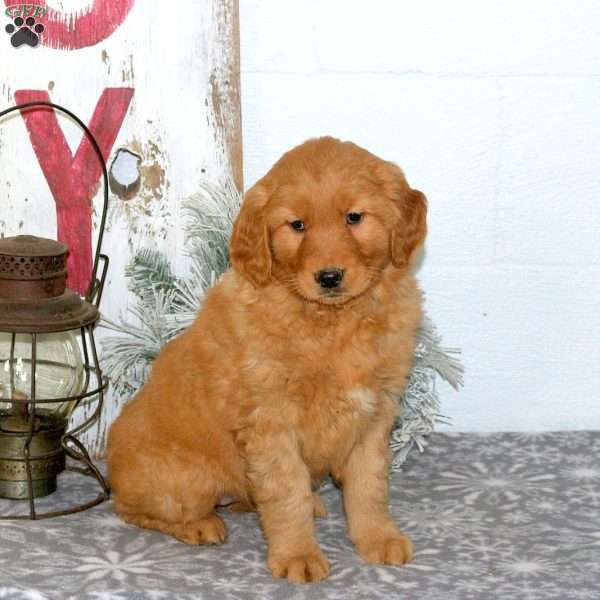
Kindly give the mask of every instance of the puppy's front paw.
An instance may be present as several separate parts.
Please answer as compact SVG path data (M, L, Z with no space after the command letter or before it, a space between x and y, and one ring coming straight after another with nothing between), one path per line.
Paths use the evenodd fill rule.
M286 578L290 581L297 583L303 583L320 581L324 579L329 575L330 567L327 559L319 548L309 553L290 556L283 556L274 554L269 556L268 564L272 574L276 577Z
M357 541L356 546L359 553L365 561L376 564L397 565L402 565L411 560L413 555L413 549L411 541L399 532L395 534L382 534L372 537L366 537Z

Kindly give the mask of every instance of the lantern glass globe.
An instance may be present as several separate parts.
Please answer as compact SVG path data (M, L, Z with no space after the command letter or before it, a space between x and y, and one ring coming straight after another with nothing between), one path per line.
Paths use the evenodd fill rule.
M73 331L54 333L38 334L36 349L36 400L59 399L78 395L84 392L85 374L79 341ZM31 365L32 351L31 336L27 334L16 334L13 355L11 361L12 333L0 333L0 412L9 411L11 398L31 398ZM39 410L53 413L56 417L67 420L75 406L75 400L59 403L39 404Z

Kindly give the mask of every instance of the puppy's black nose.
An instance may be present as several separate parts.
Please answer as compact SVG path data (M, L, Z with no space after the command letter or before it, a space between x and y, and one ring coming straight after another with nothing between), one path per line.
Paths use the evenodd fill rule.
M344 274L344 270L337 268L330 268L328 269L324 269L316 272L314 275L315 280L322 288L329 289L335 288L339 286L343 278Z

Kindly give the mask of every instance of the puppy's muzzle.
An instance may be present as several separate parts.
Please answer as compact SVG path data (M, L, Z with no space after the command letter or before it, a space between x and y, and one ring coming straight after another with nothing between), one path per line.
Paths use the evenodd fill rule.
M314 278L321 288L326 289L336 289L341 283L344 276L344 270L339 268L329 268L327 269L320 270L314 273Z

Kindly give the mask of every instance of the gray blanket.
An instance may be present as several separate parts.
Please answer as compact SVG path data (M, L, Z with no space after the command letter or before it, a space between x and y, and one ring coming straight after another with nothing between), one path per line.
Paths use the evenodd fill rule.
M413 562L403 568L366 565L355 552L347 536L339 491L330 485L321 492L330 516L317 521L318 538L331 563L331 578L319 584L297 585L272 578L265 564L266 546L254 514L223 513L229 529L228 541L220 547L190 547L162 534L133 528L119 521L108 502L87 512L53 520L30 522L0 521L0 599L17 600L138 600L346 599L392 598L437 600L468 599L591 600L600 598L600 432L524 434L433 434L424 454L410 456L403 472L392 475L391 510L399 525L413 540L416 552ZM89 499L92 482L80 476L65 474L59 483L72 494ZM0 513L19 508L14 502L0 501ZM62 492L58 492L46 502L57 504Z

